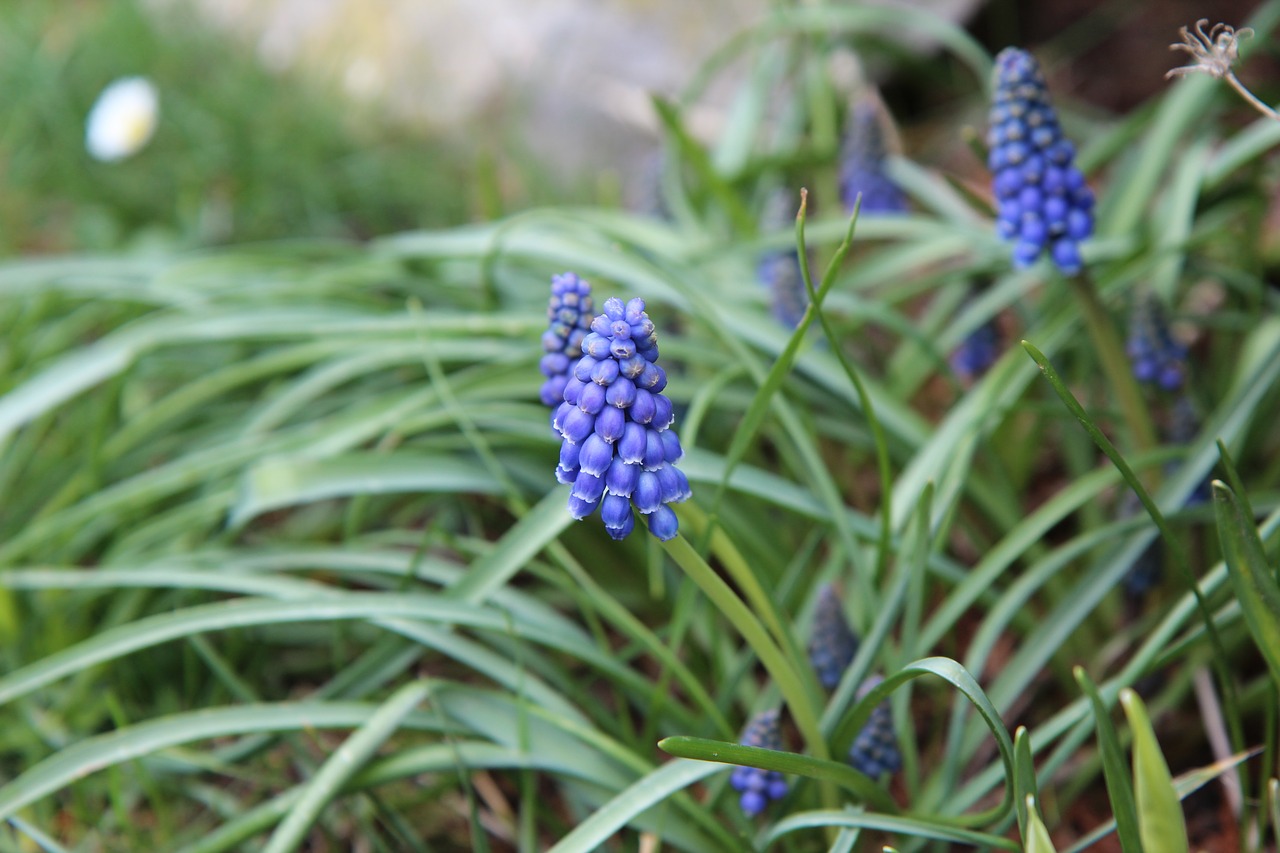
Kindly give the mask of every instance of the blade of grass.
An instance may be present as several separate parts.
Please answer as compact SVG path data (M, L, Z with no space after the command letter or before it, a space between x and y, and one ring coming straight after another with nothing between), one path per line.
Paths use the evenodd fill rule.
M1142 848L1133 789L1124 764L1124 754L1105 702L1102 695L1082 667L1076 666L1073 671L1076 681L1087 696L1092 708L1099 749L1102 759L1104 775L1115 821L1118 838L1124 853L1142 853Z
M1212 485L1218 531L1231 583L1250 633L1268 666L1274 690L1280 690L1280 588L1273 574L1251 515L1247 515L1242 502L1228 485L1215 480ZM1224 463L1230 466L1229 457L1223 455Z
M897 814L899 810L895 802L877 783L848 765L798 754L708 739L684 736L671 736L659 741L658 748L675 757L700 761L754 767L831 782L850 791L863 803L889 814Z
M1144 850L1165 853L1186 853L1189 849L1184 817L1179 796L1157 741L1144 705L1134 690L1126 688L1120 692L1119 698L1133 734L1133 748L1132 767L1140 836Z
M431 685L425 681L416 681L402 686L368 717L366 721L328 758L304 788L297 801L272 835L264 849L264 853L291 853L304 842L305 836L320 815L350 778L369 762L379 748L396 733L404 720L428 695Z

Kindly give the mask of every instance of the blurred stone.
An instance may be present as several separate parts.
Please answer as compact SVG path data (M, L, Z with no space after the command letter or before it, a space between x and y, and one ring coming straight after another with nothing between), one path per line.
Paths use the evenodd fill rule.
M508 133L544 161L568 174L632 166L652 147L658 129L648 101L651 91L674 96L689 80L695 69L731 36L768 14L769 0L704 0L696 5L675 0L353 0L149 0L157 6L193 5L206 20L253 43L266 67L281 70L300 68L323 75L354 100L381 102L395 116L438 131ZM710 109L693 115L696 131L713 135L719 108L728 103L733 74L706 98ZM954 19L966 15L979 0L885 0L890 5L925 5L934 13Z

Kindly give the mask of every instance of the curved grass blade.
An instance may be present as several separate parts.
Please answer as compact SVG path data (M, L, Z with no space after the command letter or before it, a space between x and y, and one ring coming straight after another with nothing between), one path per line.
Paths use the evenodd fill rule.
M1119 698L1133 734L1133 748L1132 765L1140 836L1143 850L1164 853L1187 853L1189 845L1180 799L1157 741L1144 705L1134 690L1127 688L1120 692Z
M1013 743L995 707L970 673L958 662L946 657L930 657L910 663L868 692L836 729L832 746L833 754L845 754L856 735L868 721L874 709L901 684L924 675L934 675L943 679L957 689L974 705L996 742L1005 776L1005 791L1001 802L987 810L977 814L945 817L945 823L958 826L975 826L988 824L1007 816L1014 805L1015 769Z
M748 766L832 782L850 791L862 802L886 813L897 814L900 810L891 797L875 782L848 765L827 760L822 760L799 754L695 737L673 736L665 738L658 743L658 748L676 757L701 761Z

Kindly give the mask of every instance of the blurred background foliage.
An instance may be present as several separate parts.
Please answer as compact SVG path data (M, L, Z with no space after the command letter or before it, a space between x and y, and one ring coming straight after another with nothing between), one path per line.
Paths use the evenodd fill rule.
M148 246L179 248L297 236L360 237L405 228L457 222L468 212L468 159L462 150L388 119L375 108L347 98L321 80L300 73L267 71L251 50L180 9L146 10L133 0L77 0L67 3L13 0L0 8L0 250L10 254ZM144 154L118 164L92 161L83 147L84 117L101 89L114 78L134 74L149 75L161 90L161 122Z

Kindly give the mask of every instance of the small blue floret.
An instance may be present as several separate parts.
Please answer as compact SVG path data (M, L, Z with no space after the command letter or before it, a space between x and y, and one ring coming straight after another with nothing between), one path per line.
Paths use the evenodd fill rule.
M869 719L855 739L849 753L849 760L853 767L874 780L887 773L894 773L901 769L902 758L894 730L891 708L887 700L876 706ZM860 699L884 680L878 676L872 676L860 686L856 696Z
M753 767L737 766L731 774L730 785L742 794L739 800L740 807L750 817L760 813L770 801L782 798L789 789L784 777L779 771L768 771ZM740 736L741 745L777 750L782 748L781 734L778 710L774 709L758 713L752 717Z

